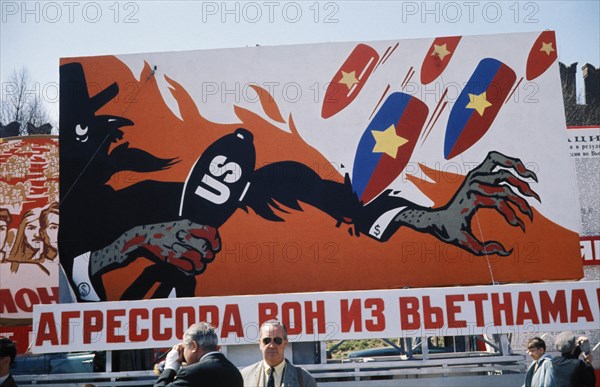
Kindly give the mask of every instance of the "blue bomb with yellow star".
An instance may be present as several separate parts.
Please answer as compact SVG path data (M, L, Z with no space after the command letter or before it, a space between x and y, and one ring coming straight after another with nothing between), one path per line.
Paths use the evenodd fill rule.
M363 134L358 146L355 158L352 179L354 190L359 198L366 203L374 198L400 174L410 159L428 114L428 108L421 100L404 93L398 92L392 94L388 97Z
M515 72L505 64L493 58L487 58L480 61L469 80L460 94L450 114L446 130L444 146L444 155L447 160L456 157L476 143L488 130L511 91L516 79Z

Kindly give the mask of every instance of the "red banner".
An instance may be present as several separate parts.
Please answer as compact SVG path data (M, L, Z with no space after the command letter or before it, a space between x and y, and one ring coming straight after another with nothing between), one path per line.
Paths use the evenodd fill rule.
M182 338L183 333L191 323L206 321L218 327L221 345L256 344L260 323L275 317L287 325L291 342L412 336L447 335L474 335L504 333L531 333L569 329L596 329L600 321L599 297L600 289L597 282L563 282L558 283L369 291L350 292L303 293L280 295L241 296L71 304L56 306L36 306L34 312L34 336L33 351L38 353L87 350L91 344L97 350L169 347Z

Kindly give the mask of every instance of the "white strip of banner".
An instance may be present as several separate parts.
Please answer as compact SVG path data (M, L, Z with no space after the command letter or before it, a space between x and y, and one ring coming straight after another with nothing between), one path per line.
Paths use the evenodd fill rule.
M35 305L34 311L33 353L43 353L86 350L92 347L96 350L112 350L169 347L178 342L189 325L199 321L206 321L218 327L221 345L253 344L257 342L260 323L276 317L288 327L289 339L293 342L372 338L474 335L508 333L535 333L547 331L596 329L600 324L600 286L598 282L555 282L530 284L338 292L331 292L166 299L51 305Z

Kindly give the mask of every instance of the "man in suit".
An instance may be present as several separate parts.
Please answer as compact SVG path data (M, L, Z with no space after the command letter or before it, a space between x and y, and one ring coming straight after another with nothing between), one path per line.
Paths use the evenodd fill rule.
M317 385L315 380L307 371L300 367L293 365L289 360L285 359L285 349L288 343L287 332L286 326L276 320L269 320L261 325L260 333L259 346L264 359L241 370L245 387L316 387Z
M213 326L203 322L190 326L184 334L182 343L175 345L167 355L164 369L154 386L157 387L170 386L174 387L195 386L226 387L243 387L243 380L239 371L223 354L218 351L218 338ZM184 360L188 365L181 366Z
M2 337L0 340L0 387L18 387L12 376L9 372L11 364L13 363L17 352L16 347L14 342L7 338Z

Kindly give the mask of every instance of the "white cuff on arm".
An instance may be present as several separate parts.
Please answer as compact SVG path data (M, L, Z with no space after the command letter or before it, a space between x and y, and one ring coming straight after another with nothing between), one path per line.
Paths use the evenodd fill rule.
M167 355L165 362L165 369L172 369L177 372L179 369L181 365L182 364L178 362L179 356L179 352L175 350L171 350Z

